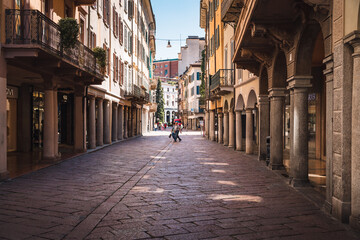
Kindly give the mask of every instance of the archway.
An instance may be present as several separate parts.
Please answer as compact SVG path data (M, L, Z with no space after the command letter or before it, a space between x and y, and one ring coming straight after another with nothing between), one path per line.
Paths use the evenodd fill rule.
M257 138L258 135L257 130L257 115L258 117L257 110L257 98L256 94L254 90L251 90L248 96L246 107L246 153L249 154L253 154L254 152L257 148L256 147L258 143Z
M323 60L325 56L324 40L320 24L314 21L309 24L304 30L300 39L297 51L296 66L296 76L310 76L311 87L308 90L307 112L308 112L306 125L307 125L308 135L308 149L302 154L307 154L307 165L304 163L307 168L308 174L308 178L312 184L319 188L325 195L326 187L326 89L325 78L323 73L324 67ZM298 129L294 129L295 134L297 130Z
M284 112L286 100L286 96L288 96L286 88L287 78L287 67L285 53L282 51L277 51L274 58L273 63L271 78L269 79L270 113L270 163L269 168L273 170L284 169L284 156L287 152L284 152Z
M260 72L259 76L259 86L258 109L258 151L259 160L268 160L267 138L270 134L270 115L269 117L270 109L268 93L268 71L267 66L263 65Z

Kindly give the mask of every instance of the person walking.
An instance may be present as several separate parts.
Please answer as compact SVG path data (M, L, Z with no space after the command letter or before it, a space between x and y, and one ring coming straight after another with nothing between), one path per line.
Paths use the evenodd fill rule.
M183 140L179 137L180 128L178 123L176 122L175 122L172 129L172 135L174 139L175 143L177 140L178 138L179 140L179 142Z

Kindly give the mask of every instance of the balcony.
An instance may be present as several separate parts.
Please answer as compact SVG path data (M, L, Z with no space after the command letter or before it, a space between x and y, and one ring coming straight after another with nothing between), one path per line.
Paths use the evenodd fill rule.
M237 22L240 15L241 11L244 6L244 0L224 0L221 5L221 18L223 22Z
M5 23L6 39L4 47L4 54L9 64L23 67L40 74L48 74L52 75L56 74L64 78L68 78L72 80L76 79L82 81L86 84L99 84L105 79L96 60L93 51L88 48L78 41L74 48L65 50L60 45L60 33L59 26L40 12L36 10L23 10L5 9Z
M225 95L234 91L234 70L232 69L219 69L210 79L210 92L211 90L210 99L212 94L216 95L221 96L221 95Z
M91 5L95 3L97 1L95 0L74 0L74 2L76 6L83 5Z
M150 99L149 94L145 92L145 90L136 85L133 85L131 88L126 91L125 92L125 98L134 102L135 103L141 104L145 104L149 103Z

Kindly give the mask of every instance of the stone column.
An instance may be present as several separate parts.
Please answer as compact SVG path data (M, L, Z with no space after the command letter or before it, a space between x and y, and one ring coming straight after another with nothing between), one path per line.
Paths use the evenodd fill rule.
M284 99L284 88L274 88L270 90L270 127L271 125L270 132L270 161L269 168L273 170L278 170L284 168L283 161L283 131Z
M331 214L332 208L333 186L333 125L332 127L333 121L333 93L334 95L333 88L333 66L334 64L333 59L333 55L331 55L326 58L323 61L326 67L323 72L326 78L326 137L326 199L324 205L324 210L329 214Z
M218 113L218 137L219 135L218 139L218 143L222 144L223 142L223 113Z
M103 128L104 126L104 144L110 144L111 142L110 125L110 104L109 100L106 100L105 98L104 103L104 120L103 118L104 123Z
M85 118L86 114L85 107L83 107L84 97L84 87L80 87L82 88L77 89L75 93L74 106L74 148L75 152L82 152L86 151L86 147L85 128Z
M352 55L353 61L353 66L352 107L352 124L351 147L351 185L351 208L350 223L354 228L360 229L360 163L359 159L360 153L360 103L360 39L360 32L355 32L351 34L349 43L351 44L354 50Z
M236 150L239 151L243 151L243 146L242 148L243 143L242 136L242 123L241 112L242 111L238 110L236 112Z
M259 98L259 160L266 160L267 152L266 137L270 135L270 125L269 112L270 108L269 103L269 99L267 95L260 95Z
M97 103L98 107L97 123L96 130L96 143L98 146L102 146L104 142L103 141L103 114L103 99L98 99Z
M113 103L112 106L112 132L111 137L112 135L112 141L117 141L118 139L118 105L117 103Z
M3 180L8 178L7 164L7 110L6 106L7 100L7 95L6 91L7 83L7 65L5 60L2 55L1 57L0 55L0 180Z
M122 140L123 138L123 130L124 120L124 116L123 111L124 113L123 107L124 106L120 105L118 107L118 134L117 132L118 136L118 140Z
M291 144L290 153L290 170L291 184L296 187L299 186L304 186L308 184L308 88L311 87L311 82L312 76L294 76L288 80L289 88L292 92L291 101L292 106L291 107L290 123L293 125L290 128L290 140Z
M235 144L235 133L234 112L232 109L230 112L229 110L229 146L227 147L231 148L234 148Z
M215 141L215 110L210 110L210 121L209 125L210 123L209 129L210 131L209 136L210 134L210 139L211 141Z
M132 107L129 107L128 110L128 137L132 137L133 135L133 115L132 111L133 113Z
M57 91L53 89L55 88L53 84L50 79L45 79L46 83L45 90L45 94L44 117L44 130L43 153L43 157L46 159L52 159L56 158L58 154L57 149L57 135L57 126L58 122L57 113L57 101L54 99L57 99Z
M95 103L95 99L92 95L90 98L89 109L89 125L88 134L89 148L91 149L95 149L96 147L96 128Z
M124 106L124 138L127 139L128 137L128 123L129 119L128 121L129 116L128 109L130 109L126 106Z
M224 120L223 118L224 124L223 122L224 127L223 138L223 142L224 146L228 146L229 144L229 113L230 112L226 111L224 113Z
M209 113L207 110L205 113L205 120L204 118L205 126L205 135L208 139L209 137Z
M246 109L246 132L245 149L245 153L248 154L253 154L254 147L253 146L253 124L252 109Z

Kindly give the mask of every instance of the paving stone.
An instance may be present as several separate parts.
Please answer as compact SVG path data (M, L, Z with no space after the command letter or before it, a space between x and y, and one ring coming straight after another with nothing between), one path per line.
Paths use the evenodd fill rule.
M0 239L170 239L216 239L220 240L237 239L345 239L360 239L356 233L323 213L299 193L287 185L282 178L268 169L253 156L247 155L202 138L199 133L190 131L183 134L183 142L174 144L167 138L168 132L162 132L117 143L98 151L76 157L58 164L0 184Z

